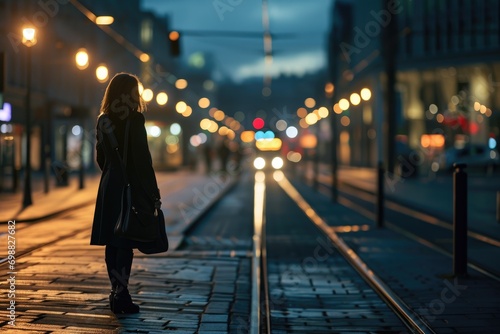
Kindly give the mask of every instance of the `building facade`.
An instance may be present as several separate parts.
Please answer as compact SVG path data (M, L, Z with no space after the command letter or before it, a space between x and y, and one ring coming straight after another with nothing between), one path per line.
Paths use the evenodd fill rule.
M166 91L174 86L167 70L172 64L168 49L168 29L167 18L161 18L141 11L140 0L114 0L106 1L84 0L73 2L58 0L5 0L0 2L0 51L3 55L5 67L3 101L0 112L1 139L0 144L0 188L15 188L16 174L25 168L26 114L31 112L31 166L34 171L46 171L57 178L62 171L76 171L80 169L82 159L86 170L95 169L94 153L95 139L94 128L104 90L111 77L118 72L129 72L138 75L145 87L154 88L155 92ZM167 110L151 102L149 118L168 124L174 109ZM22 43L22 29L28 25L36 29L37 43L29 49ZM77 67L75 60L76 53L83 48L87 51L89 59L88 66L82 70ZM111 26L100 26L91 20L94 16L112 15L115 20ZM104 65L108 71L108 77L100 80L96 76L96 69ZM28 91L28 80L30 80L30 110L26 110L26 98ZM28 50L31 54L31 61L28 65Z
M347 117L349 121L339 124L339 156L342 163L357 166L376 166L378 160L387 162L387 153L389 144L395 148L397 163L408 159L424 173L438 171L438 166L433 163L437 155L450 147L461 147L473 143L494 147L500 133L500 93L500 63L497 56L500 51L500 2L493 0L430 0L422 1L400 0L337 0L334 7L332 32L330 38L330 65L332 78L336 85L335 99L350 98L351 94L360 92L362 88L370 88L372 99L348 107L340 117ZM388 92L385 84L388 77L388 61L395 69L395 115L387 115L388 106L384 97ZM395 23L393 31L387 30L391 22ZM395 136L386 138L391 132ZM393 132L387 130L392 127Z

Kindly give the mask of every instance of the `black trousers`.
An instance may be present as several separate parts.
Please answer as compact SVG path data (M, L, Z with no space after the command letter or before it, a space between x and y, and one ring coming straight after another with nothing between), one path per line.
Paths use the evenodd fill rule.
M107 268L108 275L113 289L118 293L126 291L128 294L128 284L131 272L131 268L133 259L133 250L130 248L121 248L113 246L108 244L105 249L105 260Z

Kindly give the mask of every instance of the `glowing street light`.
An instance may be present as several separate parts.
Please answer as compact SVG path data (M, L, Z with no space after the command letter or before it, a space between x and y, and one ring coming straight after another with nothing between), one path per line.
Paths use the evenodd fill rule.
M139 58L141 61L141 62L145 63L149 61L150 60L150 56L146 53L142 53Z
M98 16L97 18L96 16L95 23L98 25L110 25L114 22L114 18L111 16Z
M29 47L33 46L37 43L36 34L36 30L33 28L24 28L22 32L23 37L22 39L22 43L29 48Z
M77 51L75 58L76 64L78 68L78 69L82 70L86 69L89 65L89 56L86 50L87 49L82 48Z
M96 76L99 82L102 83L106 82L107 81L109 77L109 73L108 68L104 65L99 65L96 70Z

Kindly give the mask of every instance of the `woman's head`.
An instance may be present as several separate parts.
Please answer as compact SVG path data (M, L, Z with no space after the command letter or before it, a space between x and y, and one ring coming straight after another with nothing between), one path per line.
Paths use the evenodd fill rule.
M116 117L123 120L128 117L131 111L136 111L141 112L145 111L145 104L139 93L139 79L134 75L126 73L117 73L111 80L106 89L101 105L101 112L107 114L112 117Z

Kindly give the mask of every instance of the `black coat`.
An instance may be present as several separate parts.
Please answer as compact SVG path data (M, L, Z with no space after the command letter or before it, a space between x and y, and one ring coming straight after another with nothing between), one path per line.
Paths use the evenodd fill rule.
M114 236L113 230L120 211L121 192L124 185L124 180L119 158L111 144L107 132L112 131L115 135L118 142L120 154L123 158L124 140L127 119L130 119L126 168L134 202L143 208L150 208L153 213L155 201L159 200L160 196L150 154L145 127L145 119L141 112L132 111L129 117L122 119L113 114L99 116L97 124L97 161L102 171L97 197L90 244L95 245L101 245L112 244L118 247L139 248L142 243L128 240Z

